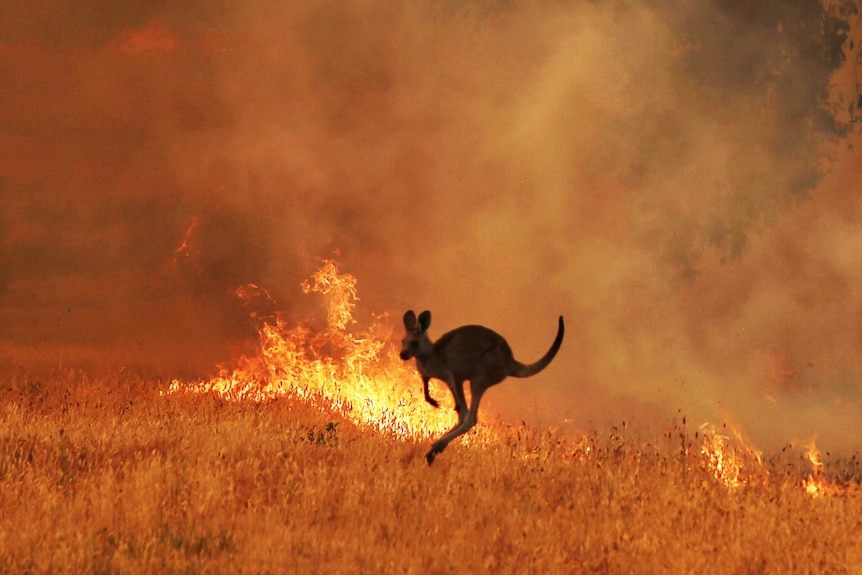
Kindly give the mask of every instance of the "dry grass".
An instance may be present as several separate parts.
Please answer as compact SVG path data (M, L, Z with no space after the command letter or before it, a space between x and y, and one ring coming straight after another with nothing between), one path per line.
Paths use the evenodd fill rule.
M0 390L0 573L422 573L862 573L862 498L852 485L839 495L811 498L800 486L801 476L774 471L766 484L727 489L702 468L697 452L676 441L679 429L669 431L667 446L650 447L609 434L592 437L588 455L553 434L504 429L488 445L455 443L429 468L422 459L428 445L388 439L360 429L336 416L284 399L258 404L229 402L208 397L159 395L167 385L121 374L95 378L68 369L39 377L29 374L3 377Z

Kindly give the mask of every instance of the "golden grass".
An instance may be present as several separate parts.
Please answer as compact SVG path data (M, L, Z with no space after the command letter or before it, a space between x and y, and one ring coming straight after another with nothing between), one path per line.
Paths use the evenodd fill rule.
M802 474L779 472L776 463L767 482L728 489L704 468L698 450L686 448L686 434L679 427L668 432L667 446L648 446L607 433L590 436L589 453L555 434L500 428L495 441L454 444L429 469L423 457L429 445L388 438L359 428L340 417L287 398L261 403L231 402L206 396L160 395L168 385L121 374L92 378L73 370L57 370L45 376L15 374L0 381L0 573L432 573L862 573L862 499L853 484L834 495L812 498L801 488Z

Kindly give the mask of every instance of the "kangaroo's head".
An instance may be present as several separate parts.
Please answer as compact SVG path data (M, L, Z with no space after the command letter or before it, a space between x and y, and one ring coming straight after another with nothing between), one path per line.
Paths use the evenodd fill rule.
M402 342L402 349L399 356L404 360L408 360L413 357L422 356L428 354L432 348L432 344L426 332L430 325L431 319L430 311L424 311L417 317L413 310L409 310L404 315L403 320L406 334Z

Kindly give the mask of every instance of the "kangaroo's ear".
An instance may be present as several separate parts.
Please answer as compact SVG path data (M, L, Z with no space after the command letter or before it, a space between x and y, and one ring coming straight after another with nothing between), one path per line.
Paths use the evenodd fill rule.
M404 326L407 331L415 331L417 324L417 319L415 314L413 310L408 310L403 317Z
M431 321L431 315L430 311L426 310L421 312L419 316L418 321L422 334L427 330L430 325Z

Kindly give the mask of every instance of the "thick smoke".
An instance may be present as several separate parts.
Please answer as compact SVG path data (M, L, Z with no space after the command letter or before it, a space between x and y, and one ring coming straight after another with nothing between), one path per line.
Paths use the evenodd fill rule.
M548 425L631 421L660 425L681 412L694 421L734 419L764 447L813 435L827 446L853 447L862 396L860 263L859 159L848 128L858 94L842 52L859 33L857 15L839 2L827 14L812 0L770 2L455 2L191 3L181 9L158 3L91 0L75 7L60 1L0 8L0 191L0 340L11 361L109 361L168 376L202 374L254 344L254 328L232 291L250 281L267 288L281 307L298 319L315 311L298 284L317 266L317 258L339 252L340 266L358 277L362 312L389 311L394 324L407 307L433 310L432 336L463 323L483 323L506 335L521 360L532 361L551 344L558 313L566 316L568 332L560 357L539 379L509 382L488 395L488 404L508 419Z

